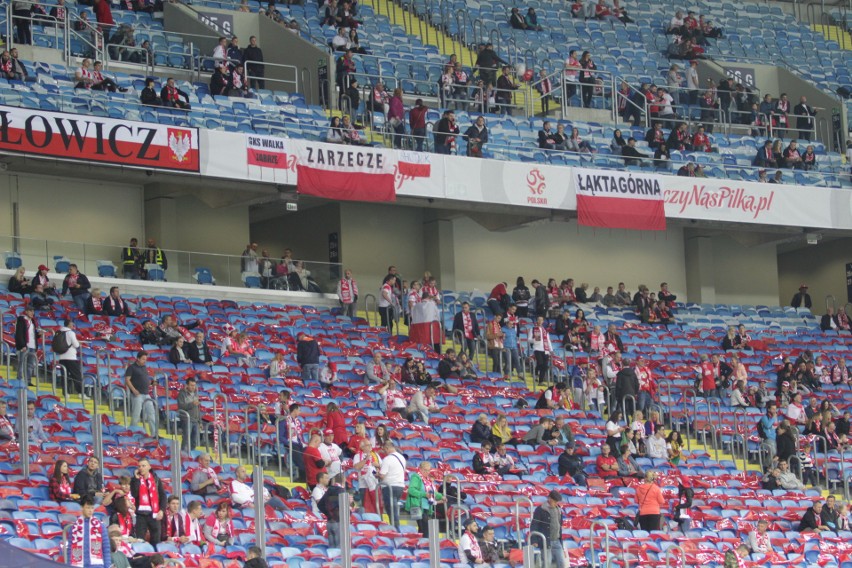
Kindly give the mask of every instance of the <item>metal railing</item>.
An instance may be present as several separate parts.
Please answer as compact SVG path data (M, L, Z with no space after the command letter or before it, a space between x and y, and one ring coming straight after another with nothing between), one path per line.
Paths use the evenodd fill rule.
M116 266L115 277L122 280L121 257L124 247L120 246L66 241L52 241L5 235L0 235L0 249L19 252L24 266L37 266L41 264L53 267L58 260L68 260L78 265L80 272L90 275L96 275L99 271L98 261L109 260ZM196 283L193 277L198 267L208 268L215 277L217 285L243 287L241 263L245 259L240 255L232 255L168 249L161 249L168 261L168 268L166 272L169 282L192 284ZM336 289L338 275L343 273L342 264L306 260L301 261L310 273L310 278L325 292L333 293ZM284 262L284 259L269 258L274 262ZM145 247L139 247L139 253L145 253Z
M534 512L534 504L530 498L523 495L517 495L514 506L514 520L516 536L516 539L518 543L525 541L522 537L521 514L521 508L522 504L528 504L530 518L531 520Z
M590 563L591 568L598 568L599 564L598 556L595 552L595 547L596 527L602 528L605 534L605 542L603 551L604 555L606 568L612 568L612 556L610 552L611 545L610 536L610 532L606 524L602 521L594 520L589 527Z
M277 64L259 61L247 60L244 62L245 68L245 77L246 83L250 85L253 80L259 80L279 84L285 87L281 89L275 89L293 93L300 92L299 69L292 65ZM293 79L283 78L274 78L267 76L266 68L276 69L280 69L288 72L293 71ZM256 67L263 68L263 74L259 75L253 75L248 71L252 67ZM303 81L302 86L312 83L309 79L308 83Z
M28 400L28 390L25 386L21 386L17 391L18 416L17 417L18 443L21 471L21 475L27 480L29 480L30 472L29 447L30 442L29 435L29 420L27 408Z

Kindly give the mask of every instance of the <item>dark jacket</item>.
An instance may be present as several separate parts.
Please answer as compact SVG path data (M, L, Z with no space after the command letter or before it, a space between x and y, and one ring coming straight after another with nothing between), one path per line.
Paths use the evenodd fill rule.
M259 557L255 557L245 562L244 568L268 568L268 565L265 559ZM250 49L249 47L245 49Z
M530 532L538 532L544 535L547 544L551 544L551 539L550 535L552 522L557 522L561 533L561 529L563 516L561 509L557 508L558 514L558 518L554 519L548 506L540 506L535 509L530 526ZM541 539L536 535L532 539L533 544L542 547Z
M777 456L780 461L787 461L792 456L796 456L797 454L796 442L788 432L787 434L777 436L776 441Z
M153 87L145 87L140 94L140 101L143 105L156 106L161 105L162 101L158 95Z
M206 341L203 344L203 348L199 348L196 342L190 343L187 348L188 357L196 364L204 364L212 361L212 356L209 350L209 347Z
M153 471L151 471L157 490L158 495L159 507L160 511L165 511L167 504L167 496L161 481ZM138 507L140 500L140 479L135 476L131 478L130 487L130 491Z
M302 338L297 343L297 354L296 359L299 365L302 366L310 364L319 364L320 352L320 347L316 340L312 338L306 339Z
M179 355L177 346L176 344L172 346L169 352L168 358L170 363L174 364L178 364L182 362ZM186 347L182 348L185 357L189 358Z
M343 488L337 485L330 485L326 492L317 504L318 509L325 515L328 522L339 523L340 521L339 499L339 495L345 492Z
M437 371L440 378L445 380L450 377L458 376L458 371L455 371L454 368L459 362L454 362L446 358L442 358L438 365Z
M558 475L560 476L570 475L576 481L578 476L584 476L584 465L581 457L574 454L570 455L563 452L558 459Z
M626 367L616 374L615 387L616 401L620 403L623 397L630 395L634 397L638 396L639 388L639 382L636 374L632 367Z
M77 273L77 283L79 288L70 289L72 297L89 292L91 285L87 277L81 273ZM63 281L63 285L61 293L63 297L69 290L68 284L71 277L71 274L67 275Z
M490 441L492 437L491 434L491 426L483 424L476 420L473 425L470 434L470 441L473 443L481 443L485 441Z
M616 333L612 334L618 350L623 353L625 350L621 339L619 334ZM611 337L609 332L604 333L605 340L609 341Z
M452 331L460 330L460 331L464 332L464 326L462 312L458 312L454 317ZM479 334L479 331L477 319L474 313L470 312L473 336L478 338Z
M162 335L159 330L159 328L155 328L152 330L150 330L143 328L139 335L139 341L141 345L160 345L162 339Z
M264 65L256 65L246 64L247 61L264 62L263 53L260 47L247 46L243 51L243 57L242 61L245 66L246 73L252 77L264 77Z
M817 528L823 524L820 518L816 513L813 508L814 507L809 507L801 519L800 524L797 530L800 532L802 532L808 529L813 530Z
M545 285L540 285L535 289L533 305L531 306L535 315L545 315L547 312L548 303L547 292Z
M17 317L15 332L15 344L16 350L21 350L27 347L27 324L23 315ZM38 343L38 338L41 334L35 321L31 323L36 329L36 343Z
M793 297L791 301L791 306L795 308L804 307L810 309L812 306L811 296L807 293L797 292Z
M85 467L76 476L74 480L72 492L82 497L87 495L94 497L97 492L103 491L104 487L101 471L97 470L94 475L90 474Z
M9 292L19 294L23 296L30 293L32 289L32 285L29 282L25 284L23 283L13 276L9 279L8 288Z
M221 96L226 94L228 82L228 78L217 69L212 76L210 82L210 92L212 96Z
M124 300L120 303L110 296L103 301L102 308L104 314L115 317L120 316L130 316L130 311L129 306L126 300Z

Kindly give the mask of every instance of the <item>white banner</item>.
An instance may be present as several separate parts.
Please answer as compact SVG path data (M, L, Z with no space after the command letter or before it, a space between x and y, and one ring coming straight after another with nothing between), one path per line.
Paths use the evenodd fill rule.
M614 170L596 170L520 162L512 162L384 149L367 149L366 154L383 156L382 170L390 164L397 195L562 210L577 210L577 192L609 197L648 196L645 192L661 189L667 218L824 228L852 229L852 191L848 190L637 173ZM308 147L326 149L322 158L341 158L357 160L358 147L335 145L301 140L203 130L201 134L201 174L223 178L293 185L297 184L298 155L309 158L305 153ZM255 164L249 164L249 148L261 153ZM235 159L234 148L246 148L243 159ZM286 168L279 167L286 154Z

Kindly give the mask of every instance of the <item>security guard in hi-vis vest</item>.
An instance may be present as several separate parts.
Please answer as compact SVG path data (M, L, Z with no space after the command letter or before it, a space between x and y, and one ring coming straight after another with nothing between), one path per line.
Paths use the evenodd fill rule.
M130 240L129 246L122 249L123 278L135 280L140 278L140 275L142 256L138 248L138 241L135 237Z
M142 256L142 266L153 264L158 265L165 272L168 268L168 263L167 258L163 250L156 246L155 240L152 238L147 238L147 247ZM147 279L147 271L143 269L142 272L144 273L143 277Z

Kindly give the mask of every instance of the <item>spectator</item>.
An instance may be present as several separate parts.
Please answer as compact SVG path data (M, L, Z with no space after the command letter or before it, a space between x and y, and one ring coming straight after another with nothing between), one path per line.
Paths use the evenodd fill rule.
M435 126L433 130L435 149L436 153L441 154L451 154L456 147L456 136L461 132L456 122L454 111L448 110L444 112L442 117Z
M79 494L73 493L72 486L69 475L69 470L68 463L61 459L56 461L52 475L49 481L49 496L51 500L60 503L67 501L78 501L81 497Z
M373 451L372 443L366 439L362 439L358 446L359 449L352 459L353 467L358 473L358 485L362 507L366 513L374 513L378 512L378 498L377 491L379 482L377 476L381 463L381 459L377 453ZM351 442L347 445L351 450L354 446Z
M538 20L537 15L533 7L529 7L526 15L524 18L524 22L526 25L525 29L535 31L542 31L543 29Z
M621 148L621 154L624 159L625 165L630 166L642 166L642 160L649 158L648 156L639 152L636 148L636 139L631 136L628 140L627 145Z
M64 369L68 379L69 393L74 394L83 393L84 400L88 400L89 397L83 392L83 377L81 364L78 358L78 351L81 347L76 335L74 321L69 318L65 318L61 327L54 333L63 335L64 339L64 343L67 348L63 351L56 351L63 346L52 343L53 352L58 358L60 364Z
M319 449L322 439L319 431L314 430L310 433L308 445L304 448L303 459L306 485L310 491L317 485L317 477L319 473L323 472L327 473L327 464L322 455Z
M393 140L393 147L398 149L402 147L405 133L405 125L404 121L405 115L405 111L403 105L403 93L401 88L397 87L390 98L388 103L387 120L388 124L394 133Z
M191 107L188 94L182 90L176 87L174 78L169 77L161 90L160 97L163 106L173 108L184 110L189 110ZM216 94L225 94L219 89ZM221 70L217 69L217 70L221 76ZM211 78L211 88L213 83ZM214 73L214 78L217 76Z
M418 390L412 397L411 401L405 412L407 417L410 422L421 421L427 424L429 423L429 417L430 413L439 412L440 408L436 405L435 397L437 390L437 383L432 383L422 390Z
M61 296L65 296L70 291L72 299L75 305L80 311L85 311L86 303L90 296L90 291L91 285L87 277L83 274L79 272L76 264L70 264L68 273L64 278Z
M619 456L617 460L617 473L620 478L632 478L643 479L645 474L643 470L637 463L631 454L630 446L624 443L621 447Z
M415 147L418 152L422 152L425 139L427 133L426 128L426 119L428 107L424 105L422 98L418 98L415 102L415 106L409 111L409 121L411 136L413 137Z
M30 304L25 306L22 314L16 318L15 333L15 340L16 356L18 363L17 376L20 381L26 381L27 386L34 386L32 380L36 377L38 360L38 340L43 333L37 326L34 316L35 311L33 306Z
M815 533L819 534L820 532L830 530L828 526L824 524L822 519L823 503L820 501L815 501L813 505L806 510L801 519L797 530L802 533Z
M627 141L623 137L622 133L620 129L615 129L613 133L613 138L610 144L610 148L611 152L615 155L621 155L623 148L627 146Z
M795 308L803 307L808 309L812 309L812 301L810 296L808 293L808 286L805 284L801 284L797 293L793 297L791 301L791 306Z
M587 152L594 153L595 151L589 143L580 137L579 131L576 127L572 127L571 136L565 141L565 146L568 151L580 153L581 152Z
M197 383L194 377L187 377L184 388L178 393L177 404L180 419L182 431L182 443L181 447L182 451L189 453L194 450L198 444L199 428L201 423L200 404L197 387ZM182 342L182 337L176 345Z
M381 483L384 509L388 514L391 524L398 529L400 524L399 515L399 501L405 488L405 475L406 459L397 450L392 441L386 441L383 447L385 455L381 462L378 477Z
M204 496L217 494L222 488L218 475L215 470L211 467L209 455L203 453L198 456L198 467L194 469L190 482L190 487L192 492L198 495Z
M470 310L470 304L467 302L462 302L462 311L457 313L454 317L452 329L453 336L455 336L457 331L460 336L460 353L466 353L471 357L474 353L476 340L480 335L477 318Z
M636 499L639 509L637 517L639 526L642 530L651 531L662 530L662 522L661 507L666 503L661 489L657 484L658 474L656 471L650 470L644 474L645 482L636 487Z
M623 23L610 9L605 3L605 0L598 0L598 1L594 8L595 16L598 20L607 21L611 23L620 22L618 23Z
M547 380L550 363L550 359L553 349L548 332L544 324L544 316L538 316L535 325L530 328L528 339L529 349L533 352L533 356L535 361L535 372L539 384L544 384ZM538 281L533 281L534 285Z
M129 365L125 373L125 385L130 392L131 412L131 425L137 425L143 419L148 428L148 435L153 436L157 430L156 403L146 405L146 401L152 400L149 394L151 379L146 366L148 354L144 351L139 351L134 362Z
M228 96L229 73L226 75L227 65L223 65L215 67L210 82L210 93L214 98L217 96Z
M298 335L296 360L301 369L301 377L303 385L307 385L309 381L319 382L319 362L321 349L317 341L311 336L303 332Z
M653 434L649 435L646 442L646 452L648 457L651 458L661 460L668 460L667 443L664 430L661 426L655 430Z
M479 116L471 126L467 130L464 135L467 141L467 155L470 157L475 157L482 158L482 153L483 145L488 142L488 130L486 126L484 117Z
M542 128L538 133L538 140L539 148L552 150L557 148L556 147L557 142L551 129L550 122L546 120L543 123Z
M502 69L502 74L498 77L496 85L497 91L495 95L495 103L501 108L504 113L512 114L513 95L513 91L519 88L511 74L511 66L505 65Z
M99 30L103 33L106 38L110 34L109 30L115 25L111 12L110 2L107 0L93 0L93 11L95 15Z
M151 464L147 458L142 458L138 461L135 474L131 482L131 494L136 504L136 538L144 539L148 532L150 540L148 542L156 544L160 542L161 524L164 514L164 510L167 504L167 497L161 481L151 469Z
M325 141L329 143L341 144L345 142L344 141L342 131L340 125L341 121L340 117L333 116L330 121L329 128L327 132Z
M535 509L533 515L530 526L530 532L543 535L544 542L536 535L531 536L533 544L542 550L549 549L552 563L555 568L566 568L566 561L562 541L562 527L563 515L559 505L562 499L561 493L552 489L548 494L546 502Z
M679 465L682 458L682 440L680 434L677 430L672 430L666 438L666 448L668 455L668 459L670 463L676 466Z
M406 511L417 520L418 530L424 537L428 537L428 521L433 517L434 509L438 502L443 501L444 497L436 488L434 482L430 479L431 463L425 460L420 462L418 471L412 474L409 481L405 506ZM418 508L420 512L420 518L416 518Z
M610 447L607 443L601 446L601 451L596 460L596 472L599 477L608 478L618 476L618 465L616 457L611 454Z
M69 561L71 566L87 568L101 566L108 568L112 565L110 554L110 541L106 527L94 514L95 507L94 502L90 497L84 496L81 501L80 517L71 525L69 537ZM106 0L96 0L102 3Z
M218 504L214 512L209 515L205 521L203 528L204 539L215 550L216 545L224 547L234 545L236 534L231 518L231 506L229 502L223 501Z
M587 485L583 462L582 458L575 454L575 447L573 443L569 443L565 445L563 452L558 459L558 473L561 478L567 475L571 476L575 484L579 486L585 486Z
M476 535L478 531L479 527L477 520L471 515L464 523L465 530L459 541L459 549L461 553L460 557L473 565L481 565L485 564L484 554Z
M525 435L523 439L526 444L537 446L553 446L557 444L557 440L550 437L550 431L553 425L553 419L549 417L545 416L539 418L538 424L532 427Z
M526 30L528 27L525 19L517 7L513 7L510 12L509 23L511 27L515 29Z
M249 77L250 88L254 89L265 89L265 82L264 78L265 74L264 58L262 49L257 45L257 36L251 36L249 40L249 45L242 51L242 62L245 66L246 75Z
M235 469L235 476L230 485L230 491L231 501L234 507L241 508L253 507L255 498L255 492L251 477L247 473L245 466L241 465ZM263 503L279 511L288 510L285 504L277 497L272 495L266 487L263 487L262 492Z
M227 96L232 97L252 98L253 94L249 90L248 83L245 78L244 67L242 63L238 62L233 67L228 75Z
M486 414L483 413L478 416L471 429L470 436L471 443L475 443L482 444L483 442L490 441L492 437L491 432L491 425Z
M594 87L596 80L596 72L597 67L593 60L589 51L584 51L579 62L581 69L579 73L579 81L581 84L582 103L584 108L590 108L594 91ZM605 0L599 0L599 6Z

